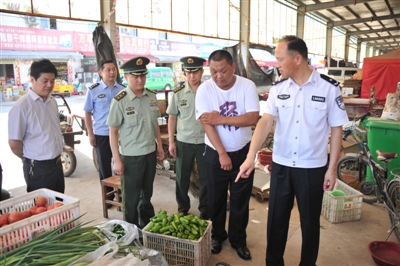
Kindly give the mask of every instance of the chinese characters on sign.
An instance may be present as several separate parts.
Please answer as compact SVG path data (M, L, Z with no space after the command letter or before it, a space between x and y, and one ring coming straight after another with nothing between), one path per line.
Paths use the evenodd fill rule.
M75 42L74 40L75 51L86 52L94 52L94 48L92 38L92 33L84 32L75 32Z
M46 51L69 52L67 51L79 52L94 53L94 50L91 32L81 32L54 30L35 28L4 26L0 26L0 50L17 50L40 51ZM145 55L153 54L182 55L184 54L201 55L201 44L178 42L145 38L141 38L130 36L119 35L119 52L117 43L117 52L126 54Z
M178 54L187 54L200 55L201 51L201 44L190 43L176 42L169 41L165 40L158 40L157 47L157 51L166 52L172 52Z
M145 55L146 54L150 54L150 39L132 37L128 36L120 36L120 51L121 53L134 54L141 54Z
M72 40L73 32L48 30L32 28L26 28L6 26L2 26L0 29L0 49L25 50L35 50L58 51L73 51Z

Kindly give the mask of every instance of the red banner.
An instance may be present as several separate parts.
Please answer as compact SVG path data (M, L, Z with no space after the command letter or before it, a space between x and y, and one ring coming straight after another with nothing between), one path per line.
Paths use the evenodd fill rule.
M74 51L73 42L73 32L41 29L33 28L16 27L8 26L0 26L0 49L9 50L35 50L58 51Z
M120 53L135 54L141 54L143 55L150 54L151 49L150 48L150 39L139 38L128 36L121 36L120 34Z
M92 33L88 32L75 32L74 45L74 49L75 51L84 52L93 52L94 54L94 48L92 39L93 35Z

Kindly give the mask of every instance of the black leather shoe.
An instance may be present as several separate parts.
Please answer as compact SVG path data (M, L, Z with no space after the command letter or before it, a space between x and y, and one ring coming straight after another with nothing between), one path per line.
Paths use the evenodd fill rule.
M209 218L210 218L208 213L206 212L204 212L200 214L200 218L204 220L209 220Z
M241 247L237 248L237 253L240 258L244 260L251 260L251 255L249 249L245 246L243 247Z
M221 252L222 248L221 242L215 239L212 239L211 246L212 255L213 254L217 254Z

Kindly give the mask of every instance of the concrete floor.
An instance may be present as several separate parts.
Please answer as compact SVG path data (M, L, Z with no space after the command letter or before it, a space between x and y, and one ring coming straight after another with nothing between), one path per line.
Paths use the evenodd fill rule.
M390 225L387 211L379 204L368 205L363 203L361 221L332 224L321 216L321 240L319 257L317 263L319 265L375 265L367 249L367 244L372 241L385 239ZM80 212L85 214L83 221L92 221L96 223L108 220L103 217L101 201L101 191L97 172L92 161L91 148L86 135L75 137L82 142L74 147L78 163L76 171L66 179L66 189L65 194L80 199ZM219 262L225 262L231 265L265 265L266 231L266 225L268 205L268 199L261 203L256 201L253 196L250 201L250 218L247 230L247 243L252 255L252 260L247 262L240 259L227 240L223 244L223 249L220 254L211 256L206 265L212 266ZM14 197L26 193L22 172L22 166L16 157L12 155L7 144L6 113L3 112L0 117L1 128L0 133L0 158L4 170L3 187L11 191ZM156 210L165 209L170 213L174 213L178 210L174 194L175 188L175 182L159 171L155 178L152 202ZM285 255L286 265L298 265L299 261L301 244L301 234L298 211L296 205L292 212L290 227ZM117 211L115 206L109 212L109 219L122 219L122 213ZM192 205L190 213L200 215L197 209L198 201L192 197ZM256 178L255 183L264 183L260 178ZM396 241L394 236L390 236L389 241ZM2 103L1 107L8 107ZM81 99L77 102L82 103Z

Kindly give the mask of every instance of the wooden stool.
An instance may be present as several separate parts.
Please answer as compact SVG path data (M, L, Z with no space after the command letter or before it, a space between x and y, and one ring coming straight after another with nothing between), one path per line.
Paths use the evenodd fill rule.
M110 204L118 207L118 211L121 211L122 203L120 203L120 199L121 197L120 193L121 185L120 176L111 176L111 177L101 180L102 194L103 212L103 216L108 219L108 211L107 204ZM107 193L106 187L110 187L113 188L113 191ZM107 197L113 195L115 196L114 200L108 200Z

